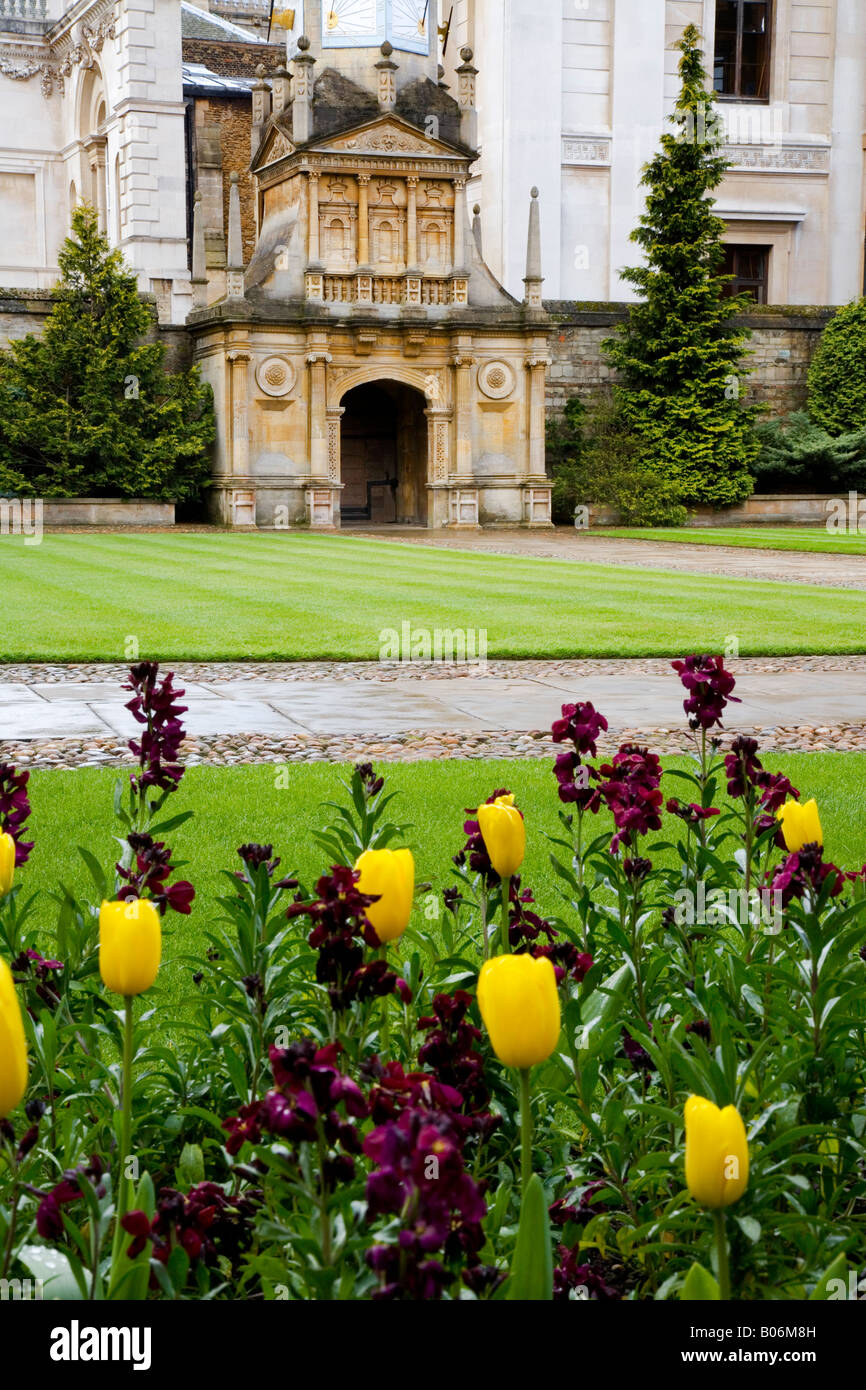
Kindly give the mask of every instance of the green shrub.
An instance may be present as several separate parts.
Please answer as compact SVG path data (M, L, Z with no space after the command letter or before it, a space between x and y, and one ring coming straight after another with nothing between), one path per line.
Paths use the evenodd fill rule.
M599 504L615 507L623 524L637 526L682 525L688 515L671 483L662 477L642 459L640 442L610 397L600 396L587 407L576 397L568 401L562 419L552 419L548 428L548 453L553 481L553 520L560 524L573 524L577 507Z
M723 222L713 214L712 194L722 181L728 165L722 150L723 131L715 118L714 95L706 86L700 36L695 26L687 26L681 42L681 89L672 120L677 132L662 135L660 151L645 169L646 211L632 237L644 253L644 264L620 273L641 295L619 334L603 344L622 381L614 390L625 420L640 442L642 456L670 493L685 502L723 506L743 500L752 492L751 464L757 451L752 429L755 410L740 403L745 333L732 318L746 306L747 298L726 295L729 278L721 274Z
M863 386L866 375L866 299L861 299L841 309L825 328L809 370L808 381L808 408L812 419L830 434L837 436L866 429L866 391Z
M760 450L754 468L758 490L764 492L795 490L822 492L839 489L859 488L866 483L866 427L835 437L812 420L806 411L793 413L784 420L769 421L759 424L755 431Z
M139 296L135 277L99 231L95 210L84 205L73 212L72 232L59 253L61 277L42 336L28 335L0 355L0 491L42 496L128 496L184 500L197 497L210 478L208 452L215 433L211 389L200 381L196 370L169 375L163 368L165 346L140 342L152 325L151 311Z

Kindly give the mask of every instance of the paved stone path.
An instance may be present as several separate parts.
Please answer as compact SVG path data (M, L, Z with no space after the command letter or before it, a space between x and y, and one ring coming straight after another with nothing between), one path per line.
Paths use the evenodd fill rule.
M595 564L644 568L781 582L801 583L842 588L866 588L866 555L766 550L687 543L609 538L562 527L550 532L503 531L467 532L456 534L412 528L350 528L340 534L485 553L549 558Z
M482 668L365 663L179 664L175 668L186 692L188 741L183 754L189 762L348 761L361 757L407 760L441 757L552 756L549 728L564 702L590 699L611 723L605 752L626 737L640 738L663 752L688 747L680 683L666 660L496 662ZM135 732L121 684L127 672L124 667L91 665L5 667L0 675L0 759L34 767L100 765L129 761L125 742ZM866 657L754 658L731 662L743 703L729 707L728 729L758 733L765 747L866 749L866 661Z

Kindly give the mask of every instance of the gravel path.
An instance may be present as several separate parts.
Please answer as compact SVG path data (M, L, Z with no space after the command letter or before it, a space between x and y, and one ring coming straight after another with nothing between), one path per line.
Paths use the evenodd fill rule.
M379 529L351 529L339 534L483 553L554 559L593 564L643 568L736 578L866 590L866 555L827 554L796 551L777 551L724 546L707 546L685 542L664 542L603 537L561 526L553 531L491 531L455 533L391 527Z
M293 684L310 690L323 681L322 700L329 718L342 717L334 685L346 688L346 727L330 731L219 732L192 732L181 753L187 764L230 765L252 763L387 761L409 762L429 759L552 758L558 750L549 738L549 723L568 698L593 698L594 685L611 693L610 715L619 690L628 718L614 718L599 751L608 755L623 741L640 741L658 752L690 751L690 737L679 718L681 691L667 659L624 660L604 660L491 662L483 669L438 664L320 663L177 663L174 667L180 680L209 688L205 705L227 709L243 701L245 682L283 682L290 696ZM764 749L866 751L866 717L848 710L846 691L866 691L866 656L730 659L746 702L738 719L738 706L729 707L728 730L755 735ZM29 738L25 734L0 740L0 760L31 768L122 767L134 763L125 743L134 730L113 690L119 720L114 731ZM79 696L104 701L104 694L87 697L87 686L119 686L128 673L125 666L88 663L68 666L35 664L0 667L0 731L17 696L11 686L21 687L39 709L66 704L64 687L77 686ZM399 680L404 686L393 694L399 705L407 682L455 682L454 708L475 700L474 727L409 727L383 731L389 687ZM548 727L483 727L484 707L525 712L525 726L543 715ZM778 703L777 723L749 721L748 711L758 697ZM789 712L799 701L802 707L835 709L835 717L796 719ZM659 705L651 691L663 690L672 716L663 725L653 714ZM351 697L369 688L376 711L372 719ZM194 693L190 693L191 714L197 712Z

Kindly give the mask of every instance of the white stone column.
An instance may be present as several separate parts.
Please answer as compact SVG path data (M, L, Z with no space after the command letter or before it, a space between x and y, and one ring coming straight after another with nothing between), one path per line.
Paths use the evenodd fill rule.
M822 302L839 305L860 297L863 291L864 134L863 122L866 93L866 13L861 0L837 0L835 61L833 86L832 161L829 188L828 245L824 263L827 268L826 292Z
M466 220L465 180L457 179L454 184L455 196L453 231L453 268L455 272L463 272L466 268L465 236Z
M537 478L545 476L546 422L546 371L549 359L542 352L536 351L525 362L528 374L528 427L527 476Z
M640 185L643 166L652 158L665 127L665 103L664 94L666 39L665 28L666 0L616 0L611 28L612 95L612 134L610 181L610 272L607 298L612 301L634 300L635 290L619 278L619 270L635 263L641 253L629 239L645 205L644 192ZM558 297L548 284L549 297Z

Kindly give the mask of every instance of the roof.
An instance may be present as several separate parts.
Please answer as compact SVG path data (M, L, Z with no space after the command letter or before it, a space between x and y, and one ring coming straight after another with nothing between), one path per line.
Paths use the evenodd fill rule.
M248 94L254 84L253 78L230 77L214 73L205 64L183 63L183 87L186 92L200 92Z
M186 38L197 38L239 42L267 46L267 39L255 34L251 31L218 16L196 7L187 0L181 0L182 36Z

